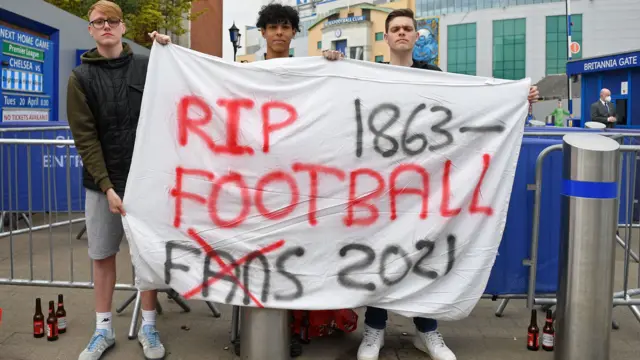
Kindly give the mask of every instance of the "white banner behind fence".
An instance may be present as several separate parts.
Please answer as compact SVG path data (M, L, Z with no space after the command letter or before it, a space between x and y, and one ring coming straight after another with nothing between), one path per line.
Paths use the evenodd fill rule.
M179 46L155 46L152 50L135 150L124 203L127 214L125 222L140 289L170 286L187 297L242 305L294 309L333 309L375 305L406 315L427 315L439 319L460 319L469 313L483 294L503 232L527 110L528 79L516 82L449 74L350 60L330 62L320 58L283 59L236 65Z

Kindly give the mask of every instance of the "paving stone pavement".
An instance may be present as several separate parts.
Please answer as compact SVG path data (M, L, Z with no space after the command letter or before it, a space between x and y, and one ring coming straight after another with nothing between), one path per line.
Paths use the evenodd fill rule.
M4 309L0 332L0 360L65 360L76 359L88 341L95 326L92 291L87 289L58 289L45 287L0 285L0 307ZM498 302L481 300L470 316L462 321L441 323L440 328L449 347L456 353L459 360L553 360L553 353L526 351L525 338L530 315L523 300L512 300L501 319L494 315ZM214 318L204 303L199 301L187 301L193 310L186 314L162 293L159 298L165 312L158 316L158 327L166 347L168 360L194 360L198 359L225 360L237 359L229 342L231 306L218 305L222 313L222 318ZM49 279L49 246L53 245L54 279L69 279L69 243L73 249L74 281L89 281L89 262L86 255L86 240L68 239L68 229L59 229L49 238L48 232L33 233L33 249L34 279ZM36 297L41 297L45 308L50 300L56 300L58 293L63 293L68 314L68 331L55 342L32 338L32 319ZM308 345L304 345L301 360L355 360L362 329L363 309L357 309L360 316L359 328L356 332L323 339L315 339ZM390 313L385 345L379 360L400 360L429 359L414 348L411 342L414 329L411 320ZM620 323L620 330L612 331L611 360L638 360L640 356L640 326L627 307L614 308L614 318ZM117 339L116 347L102 359L144 359L137 341L126 339L133 306L129 306L123 313L113 316ZM29 278L30 272L27 236L14 237L13 246L14 277ZM118 258L118 283L127 283L131 278L127 246L124 242ZM8 277L11 260L9 256L9 240L0 237L0 278ZM118 290L114 299L113 312L132 293ZM621 289L622 249L618 250L616 291ZM638 267L635 263L630 272L631 284L638 284ZM73 237L80 230L81 226L73 226ZM539 314L539 326L542 327L544 314Z

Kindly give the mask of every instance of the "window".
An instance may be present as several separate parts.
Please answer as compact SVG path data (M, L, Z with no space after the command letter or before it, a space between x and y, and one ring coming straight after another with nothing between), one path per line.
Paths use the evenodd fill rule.
M561 15L557 16L547 16L546 21L546 75L563 74L566 72L566 64L568 56L567 31L566 15ZM572 54L572 59L578 59L582 58L582 14L571 15L572 27L572 42L577 42L580 46L580 51L576 54Z
M420 17L435 16L445 14L458 13L472 11L477 9L481 9L509 7L521 5L540 4L558 2L564 2L567 0L415 0L416 17Z
M471 75L476 75L476 23L469 23L471 24L448 25L448 37L447 52L448 56L447 67L447 71L450 72Z
M505 79L518 80L525 77L526 69L526 18L519 19L497 20L493 22L493 77Z
M382 41L384 38L384 33L382 32L378 32L376 33L375 34L375 41Z
M318 41L317 44L317 49L322 49L322 41Z
M375 56L375 61L376 63L380 63L384 62L384 56L382 55L377 55L379 56Z

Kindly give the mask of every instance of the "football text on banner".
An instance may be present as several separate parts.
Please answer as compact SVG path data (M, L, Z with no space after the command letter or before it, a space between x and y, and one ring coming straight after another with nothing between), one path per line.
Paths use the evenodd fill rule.
M153 45L133 159L124 200L124 220L140 290L171 287L186 297L247 306L309 310L353 308L369 304L406 315L425 315L445 321L467 317L484 291L503 233L528 106L527 98L530 80L511 81L436 72L353 60L328 61L319 57L271 60L247 64L232 63L174 45Z

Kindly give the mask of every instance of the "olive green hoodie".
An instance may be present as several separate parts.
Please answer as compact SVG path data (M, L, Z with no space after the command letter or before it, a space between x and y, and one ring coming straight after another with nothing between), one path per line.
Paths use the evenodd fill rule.
M67 97L67 115L69 124L76 148L85 168L94 179L99 188L104 192L113 187L106 166L98 133L97 124L89 105L87 98L81 85L73 72L68 80ZM103 57L96 49L92 49L81 56L82 63L97 64L110 61L110 59ZM127 43L123 43L123 51L120 57L129 56L132 52L130 47Z

